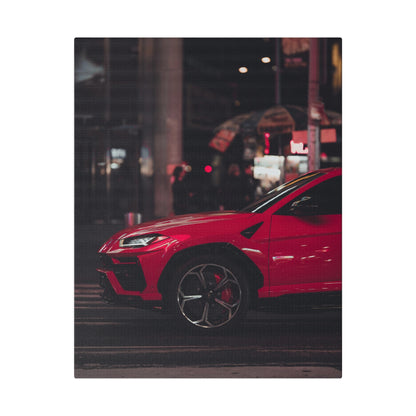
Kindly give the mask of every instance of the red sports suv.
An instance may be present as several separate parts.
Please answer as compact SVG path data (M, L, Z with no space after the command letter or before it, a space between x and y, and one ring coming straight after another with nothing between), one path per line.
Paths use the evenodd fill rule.
M103 298L110 302L136 303L140 306L159 304L168 309L181 323L191 327L210 330L232 326L243 318L249 307L261 299L278 297L282 295L336 291L341 291L342 172L340 168L329 168L308 173L273 190L256 202L239 211L184 215L141 224L117 233L101 247L99 264L100 284L104 289Z

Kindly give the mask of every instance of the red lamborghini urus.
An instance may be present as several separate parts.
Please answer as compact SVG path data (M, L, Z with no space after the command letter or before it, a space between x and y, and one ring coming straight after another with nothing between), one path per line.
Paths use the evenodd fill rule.
M342 173L340 168L329 168L308 173L273 190L254 203L239 211L184 215L141 224L117 233L100 248L98 269L104 299L110 302L132 303L145 306L159 304L174 314L179 323L192 327L207 330L230 327L240 321L250 307L262 299L278 297L282 295L337 291L341 290Z

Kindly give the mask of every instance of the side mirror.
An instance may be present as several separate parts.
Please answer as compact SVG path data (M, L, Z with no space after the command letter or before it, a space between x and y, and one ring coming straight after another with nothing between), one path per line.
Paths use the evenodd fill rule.
M290 208L289 211L292 215L297 216L309 216L316 215L318 207L318 205L312 203L311 197L303 197L303 198L294 202L293 203Z

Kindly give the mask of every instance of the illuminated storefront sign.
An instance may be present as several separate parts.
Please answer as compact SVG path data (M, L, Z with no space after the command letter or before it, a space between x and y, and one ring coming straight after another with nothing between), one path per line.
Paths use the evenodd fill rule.
M307 130L300 131L292 131L292 139L290 142L290 152L293 154L308 154L307 141L308 143L307 134ZM331 128L329 129L320 129L320 143L336 143L337 139L336 134L336 129Z
M295 140L291 140L290 143L290 150L292 154L308 154L308 147L304 148L304 143L297 143L293 141Z
M268 156L254 158L254 162L253 177L260 181L260 185L263 190L267 191L274 187L277 183L281 182L284 169L284 164L285 156L274 156L266 155Z
M232 131L223 129L219 131L211 141L210 140L209 146L214 148L215 149L222 152L225 152L233 140L236 133Z
M293 131L292 134L292 139L290 142L290 152L293 154L307 154L308 152L307 146L305 149L305 144L307 144L307 130L303 130L301 131Z
M322 129L320 132L321 143L336 143L337 139L336 134L336 129L332 128L328 129Z

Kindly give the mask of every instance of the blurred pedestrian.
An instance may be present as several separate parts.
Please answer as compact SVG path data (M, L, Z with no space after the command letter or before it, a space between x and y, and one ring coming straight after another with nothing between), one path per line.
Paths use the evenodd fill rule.
M252 203L256 198L256 189L258 185L259 181L255 179L254 180L253 171L253 166L249 164L247 164L244 169L244 176L246 183L248 198L247 203L248 201L248 204Z
M228 170L228 174L223 183L220 189L220 210L237 210L242 208L247 205L250 199L248 185L247 187L247 182L241 173L239 165L234 163L229 166Z
M184 180L186 174L184 168L180 165L174 168L173 175L172 191L173 197L173 209L175 215L180 215L188 213L189 198L189 194L187 186Z

